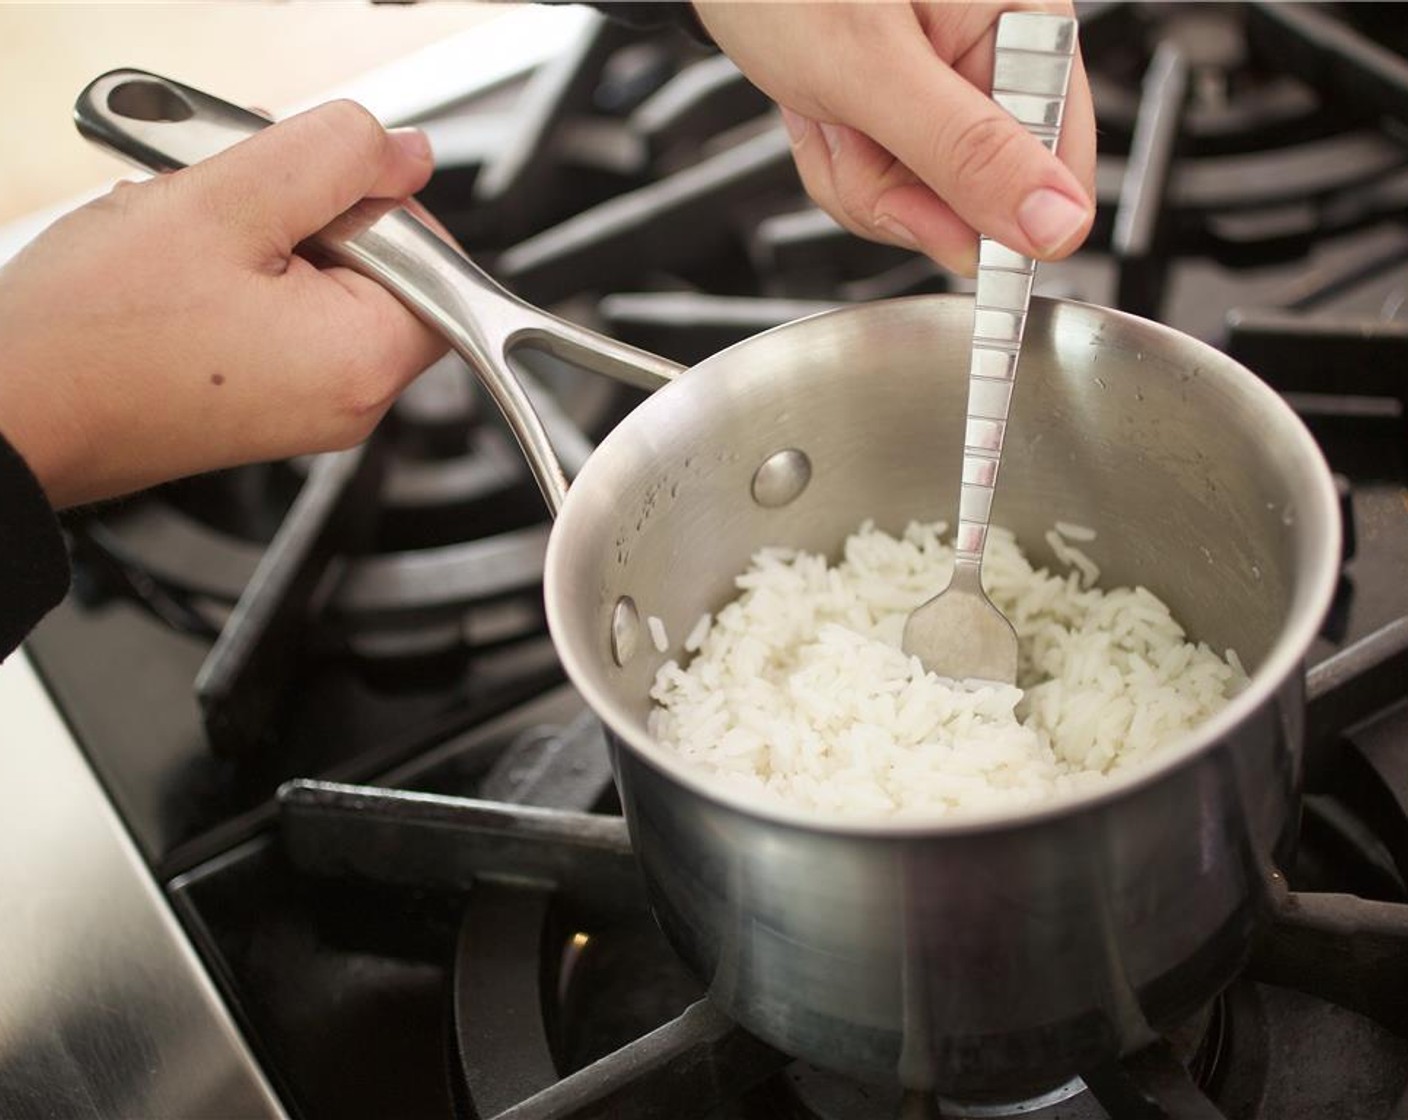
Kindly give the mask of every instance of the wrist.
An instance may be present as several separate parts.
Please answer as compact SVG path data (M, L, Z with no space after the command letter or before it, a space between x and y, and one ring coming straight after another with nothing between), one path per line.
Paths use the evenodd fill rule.
M21 358L17 361L6 360L0 367L0 434L28 467L55 510L83 500L82 440L76 423L66 425L60 418L65 412L77 415L75 409L39 407L52 395L54 378L38 366ZM36 391L36 386L46 386L45 392Z

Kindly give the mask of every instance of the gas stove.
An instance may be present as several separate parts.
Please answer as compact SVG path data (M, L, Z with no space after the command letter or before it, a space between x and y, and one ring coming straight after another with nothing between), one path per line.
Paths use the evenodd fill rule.
M348 452L195 478L70 518L76 587L25 650L219 997L268 1092L211 1102L207 1114L513 1118L764 1117L1276 1118L1408 1119L1408 324L1408 24L1396 5L1083 5L1081 37L1100 119L1099 223L1074 259L1039 270L1036 292L1106 304L1160 320L1224 348L1286 395L1317 437L1340 483L1347 533L1341 588L1312 658L1301 844L1278 911L1242 976L1183 1029L1146 1051L1025 1100L945 1101L833 1076L770 1049L716 1012L655 930L631 857L600 726L564 678L545 632L540 595L546 512L511 437L458 358L445 358L408 391L370 442ZM725 58L675 35L633 33L583 12L535 12L555 44L516 70L497 57L491 80L452 82L414 116L434 141L438 170L421 198L492 274L531 302L686 364L767 327L841 303L969 287L914 254L854 239L804 199L777 116ZM569 469L640 400L634 393L535 354L524 367ZM6 1095L8 1057L0 1030L0 1113L27 1115L35 1098Z

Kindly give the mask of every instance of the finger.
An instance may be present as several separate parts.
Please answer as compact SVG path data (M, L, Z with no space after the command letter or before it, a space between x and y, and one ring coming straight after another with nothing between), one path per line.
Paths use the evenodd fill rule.
M330 420L323 449L350 444L366 436L405 386L449 349L443 337L425 325L381 285L342 266L318 270L308 262L294 256L288 272L274 282L287 286L287 304L298 309L298 319L307 335L308 352L333 356L325 365L333 373L323 408Z
M935 56L922 35L897 40L885 66L855 85L849 114L854 123L907 165L970 226L1027 255L1047 259L1065 255L1085 238L1093 218L1093 206L1076 175L993 101ZM894 105L944 106L944 112L894 112Z
M914 175L891 154L862 133L842 124L817 122L817 129L827 149L833 197L853 227L867 237L893 240L893 230L885 231L880 227L877 203L886 190L914 181ZM908 247L917 248L911 238Z
M923 252L951 270L970 275L976 267L977 234L907 168L872 139L846 126L818 123L818 129L829 151L832 190L837 204L844 211L851 227L866 236Z
M1096 197L1097 132L1092 93L1081 53L1078 48L1071 74L1057 156L1070 168L1082 185L1088 198L1093 202Z
M953 68L976 88L985 93L991 89L993 78L997 21L1007 11L1034 11L1075 18L1073 5L1062 0L1004 0L1000 3L969 3L956 7L950 3L926 4L919 10L920 23L939 57L948 57ZM953 53L944 55L945 46Z
M976 274L979 235L926 185L914 181L890 190L881 196L877 208L882 216L880 220L882 228L902 227L925 254L953 272L970 277Z
M1071 69L1060 142L1056 154L1072 170L1090 200L1095 198L1096 127L1092 95L1078 44ZM953 64L953 69L980 92L990 91L993 81L996 30L994 21ZM1054 14L1074 16L1071 4L1034 0L1011 4L1008 10L1046 11Z
M815 121L782 107L782 115L788 129L795 164L807 194L815 203L848 231L862 237L870 235L851 218L840 204L832 177L830 153L820 130Z
M349 101L331 102L273 126L180 174L193 195L213 217L217 228L235 227L264 249L286 255L299 243L366 196L404 198L424 186L434 167L427 139L415 129L388 133L365 109Z
M423 323L380 284L348 269L338 267L322 270L321 277L336 283L349 294L347 327L357 336L357 347L364 356L363 363L372 370L384 372L389 391L388 401L428 366L445 354L449 346L443 336Z
M409 211L446 243L460 251L461 255L466 255L455 237L447 227L417 199L408 197L403 204L404 208Z

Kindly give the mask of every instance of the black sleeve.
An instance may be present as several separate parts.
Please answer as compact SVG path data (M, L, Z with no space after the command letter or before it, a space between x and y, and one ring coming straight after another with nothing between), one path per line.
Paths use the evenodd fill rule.
M590 0L589 5L613 20L638 29L653 29L673 26L682 30L700 42L708 44L710 40L696 14L692 4L683 0L626 0L622 2L597 2Z
M24 460L0 434L0 661L10 654L39 620L62 599L69 586L70 573L67 553L55 514Z

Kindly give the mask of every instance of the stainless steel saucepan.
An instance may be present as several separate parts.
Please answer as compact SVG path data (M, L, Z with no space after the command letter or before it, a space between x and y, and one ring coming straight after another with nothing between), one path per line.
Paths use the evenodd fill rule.
M1146 767L1040 810L922 826L885 819L830 821L718 789L646 733L651 677L701 616L734 596L733 578L765 543L830 552L867 517L893 532L913 518L954 520L946 480L960 470L972 300L955 296L920 297L846 308L787 325L731 347L678 377L676 366L535 310L505 292L404 211L354 213L320 238L327 253L383 283L454 343L506 412L557 520L548 547L544 595L552 634L569 676L609 729L622 802L659 924L722 1009L778 1048L845 1072L963 1096L1034 1091L1144 1043L1204 1005L1238 970L1295 830L1303 715L1302 663L1336 583L1340 527L1330 475L1310 435L1273 391L1224 355L1171 329L1110 310L1061 301L1035 301L1030 317L994 520L1012 528L1037 561L1050 561L1042 535L1057 517L1100 529L1091 551L1112 584L1143 584L1165 599L1194 636L1244 658L1252 685L1219 714ZM85 133L151 169L169 169L203 159L267 123L178 83L126 70L101 77L82 94L76 114ZM569 488L542 427L504 358L517 346L542 347L597 372L658 391L609 434ZM659 616L676 646L657 654L641 623Z

